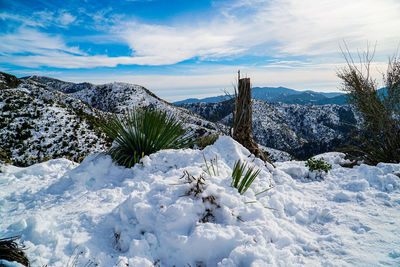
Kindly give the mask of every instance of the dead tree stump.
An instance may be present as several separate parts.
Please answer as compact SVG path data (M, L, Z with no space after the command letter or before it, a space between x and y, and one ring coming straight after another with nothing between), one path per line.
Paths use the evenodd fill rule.
M260 150L257 143L253 140L252 135L252 114L251 93L251 89L250 78L242 78L241 80L239 76L238 83L238 93L235 97L235 109L233 121L233 138L249 150L253 154L264 161L271 162L267 154L266 154Z

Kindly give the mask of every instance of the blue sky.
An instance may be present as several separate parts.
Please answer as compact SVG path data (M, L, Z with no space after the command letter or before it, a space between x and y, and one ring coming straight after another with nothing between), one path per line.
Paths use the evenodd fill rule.
M366 49L367 43L376 44L375 63L372 70L376 74L385 70L385 61L398 50L400 42L400 0L361 0L357 1L339 0L241 0L191 1L185 0L165 1L157 0L105 1L97 0L75 1L54 1L46 0L12 1L0 0L0 70L13 74L19 77L33 74L50 76L68 81L101 83L119 81L143 85L164 99L171 101L192 97L202 97L221 94L225 90L231 90L238 70L252 79L253 86L284 86L300 90L336 91L341 87L335 73L344 63L340 50L344 40L352 52Z

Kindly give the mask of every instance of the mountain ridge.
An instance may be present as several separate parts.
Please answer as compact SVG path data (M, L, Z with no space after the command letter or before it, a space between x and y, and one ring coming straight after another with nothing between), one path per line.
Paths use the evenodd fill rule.
M80 83L78 90L74 90L76 84L46 77L34 76L29 78L19 79L12 75L0 72L0 161L10 162L18 166L26 166L58 157L66 157L74 161L78 162L89 153L105 151L112 143L97 128L96 121L106 118L113 112L121 113L127 109L136 107L162 110L174 115L197 137L206 134L214 134L225 127L208 121L193 112L177 107L159 98L145 88L140 86L123 83L114 83L102 85L95 85L88 83ZM61 89L69 93L65 93L56 89ZM43 80L45 84L38 82Z
M253 118L252 133L256 142L262 145L287 152L300 159L305 159L317 154L334 150L344 143L355 127L360 124L360 117L350 105L305 105L278 103L268 103L260 100L252 99ZM229 126L232 124L232 110L234 110L234 104L232 100L226 100L228 101L215 103L196 103L180 104L179 106L187 108L211 121L223 123Z
M261 100L267 102L280 102L290 104L314 105L333 104L338 104L342 105L345 101L345 94L337 92L330 92L326 93L322 92L316 92L311 90L303 91L299 91L292 89L284 87L252 87L252 98L254 99ZM191 98L179 101L174 102L172 103L177 105L187 103L195 103L199 102L210 103L221 102L229 99L229 96L219 95L221 96L208 97L200 99L195 98Z
M79 99L100 110L113 113L120 113L135 107L143 108L158 109L162 110L174 115L180 120L196 131L198 135L204 134L207 130L211 132L217 132L223 125L216 126L195 113L176 106L160 98L149 90L142 86L134 84L120 82L116 82L97 85L89 83L78 83L66 82L48 77L36 76L23 77L26 80L45 81L46 85L55 90L61 88L65 91L74 91L68 94L75 98ZM79 86L79 90L70 90L77 88L74 86Z

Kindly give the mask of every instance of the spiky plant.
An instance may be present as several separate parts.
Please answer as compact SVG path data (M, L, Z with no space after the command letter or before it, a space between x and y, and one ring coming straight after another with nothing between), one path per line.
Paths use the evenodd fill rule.
M247 168L247 164L248 163L243 163L239 160L235 162L234 168L232 172L232 181L231 185L236 188L237 188L240 194L244 194L255 179L259 174L261 170L262 169L257 169L256 171L254 166L253 166ZM245 173L246 167L247 171Z
M128 110L123 114L119 116L114 114L107 120L98 123L99 128L110 138L114 141L113 145L107 152L117 164L130 168L142 158L147 155L154 153L162 149L177 149L187 147L192 144L193 136L183 127L182 123L178 121L173 117L162 111L154 110L132 109L134 110Z

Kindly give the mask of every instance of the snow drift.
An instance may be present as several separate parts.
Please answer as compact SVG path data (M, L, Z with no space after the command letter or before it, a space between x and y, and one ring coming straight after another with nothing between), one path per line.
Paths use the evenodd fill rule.
M24 168L3 165L0 175L0 236L22 235L21 241L27 248L26 252L33 266L99 265L107 266L243 266L342 265L346 266L395 265L400 264L400 179L397 175L400 171L400 164L379 164L374 167L366 165L357 166L351 169L340 167L344 155L339 153L328 153L321 155L334 166L321 182L309 179L310 173L301 161L279 162L274 168L251 156L248 151L229 137L220 137L216 143L202 151L189 149L161 151L143 159L141 163L130 169L113 165L110 157L97 154L89 156L79 165L65 159L58 159ZM230 186L230 177L234 163L238 158L263 170L243 196ZM195 185L183 177L184 171L196 178L203 176L205 180L204 190L196 196L189 191ZM209 162L216 159L216 175L207 173L204 158ZM263 194L255 194L273 186Z

